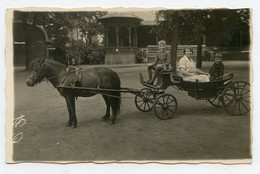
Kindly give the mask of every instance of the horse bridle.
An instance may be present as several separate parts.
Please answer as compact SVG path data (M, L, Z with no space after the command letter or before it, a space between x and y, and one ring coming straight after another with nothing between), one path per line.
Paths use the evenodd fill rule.
M33 83L38 83L39 81L39 79L38 79L42 72L43 71L44 71L46 66L45 65L44 61L42 62L38 62L40 67L40 69L36 72L37 71L33 72L37 74L35 75L34 75L32 79ZM67 73L57 75L50 77L47 78L49 79L44 79L41 81L49 80L57 77L65 75L64 76L64 80L63 78L61 83L64 81L67 76L69 76L69 74L75 71L75 70L71 72L65 72Z
M45 70L45 64L43 63L41 64L40 65L40 69L37 73L37 71L35 71L36 75L32 77L34 78L32 79L33 81L33 83L37 83L39 80L38 79L43 70Z

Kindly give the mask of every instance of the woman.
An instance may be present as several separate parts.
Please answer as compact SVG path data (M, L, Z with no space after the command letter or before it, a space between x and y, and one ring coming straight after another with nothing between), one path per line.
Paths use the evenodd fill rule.
M191 57L192 53L192 50L188 48L184 49L184 55L179 61L178 74L182 77L184 81L189 81L196 82L197 79L200 82L208 82L209 80L209 74L199 70L200 69L197 69L194 62Z

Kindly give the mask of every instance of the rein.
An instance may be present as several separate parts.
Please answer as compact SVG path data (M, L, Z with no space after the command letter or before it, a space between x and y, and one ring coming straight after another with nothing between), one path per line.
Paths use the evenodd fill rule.
M60 75L53 76L49 78L47 78L48 80L58 77L65 75L68 75L73 73L74 72L75 72L75 70L71 72L68 73L68 72L60 74Z
M63 82L66 78L66 77L70 75L68 74L71 74L75 72L75 70L72 70L74 71L64 73L50 77L49 78L45 77L47 78L41 81L47 81L55 78L58 77L64 76L64 77L60 83L56 86L54 87L57 88L57 86L58 86L63 83Z
M121 97L106 93L104 92L118 92L131 93L129 89L125 88L122 88L118 90L114 89L104 89L97 87L99 88L92 88L76 87L67 87L61 86L61 85L67 77L71 74L76 72L78 70L73 70L69 72L66 69L66 72L61 74L52 76L48 78L47 77L41 81L46 81L59 77L64 76L64 77L59 84L54 87L57 88L64 88L86 90L90 90L98 92L98 94L104 95L115 98L121 98ZM42 71L43 70L45 70L45 65L44 63L41 67L41 68L37 74L38 75L34 78L36 82L38 78ZM131 92L134 93L139 93L141 92L133 91ZM84 71L86 71L85 69Z
M47 81L55 78L58 77L64 76L64 77L61 82L61 83L60 83L56 86L55 87L59 86L62 82L66 79L67 75L68 77L70 73L71 74L77 71L75 70L74 70L70 72L65 71L67 72L57 75L47 78L47 77L41 81ZM39 77L42 71L45 70L46 65L43 63L41 66L41 67L38 73L37 74L35 78L34 76L34 80L35 82L39 81L37 80Z

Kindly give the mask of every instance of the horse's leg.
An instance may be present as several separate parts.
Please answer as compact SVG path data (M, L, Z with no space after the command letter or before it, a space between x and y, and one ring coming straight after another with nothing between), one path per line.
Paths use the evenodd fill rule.
M105 99L106 106L107 106L105 115L102 117L102 120L106 121L107 120L110 118L110 102L108 97L104 95L103 94L104 101Z
M70 100L69 101L68 97L65 97L66 102L68 111L69 113L69 119L67 123L66 122L66 126L70 127L72 124L72 112Z
M69 114L69 120L67 124L65 125L67 126L71 126L75 128L77 127L77 120L75 112L75 97L70 95L68 96L65 97L65 98Z
M114 124L115 124L117 113L115 110L116 110L116 108L114 104L112 102L111 106L112 110L112 115L110 123L111 125Z
M114 124L115 124L117 113L118 115L117 106L115 102L115 98L114 100L112 97L109 97L109 101L112 109L112 115L110 123L111 125Z

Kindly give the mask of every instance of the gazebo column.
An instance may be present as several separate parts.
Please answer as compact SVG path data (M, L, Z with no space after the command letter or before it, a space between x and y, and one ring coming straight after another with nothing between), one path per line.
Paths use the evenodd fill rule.
M135 33L134 37L135 37L134 47L138 47L137 44L137 32L136 27L134 27L134 31Z
M131 42L132 44L131 37L132 39L131 34L131 27L128 27L129 35L129 47L131 47Z
M119 46L119 27L117 25L116 30L116 44L118 48Z

